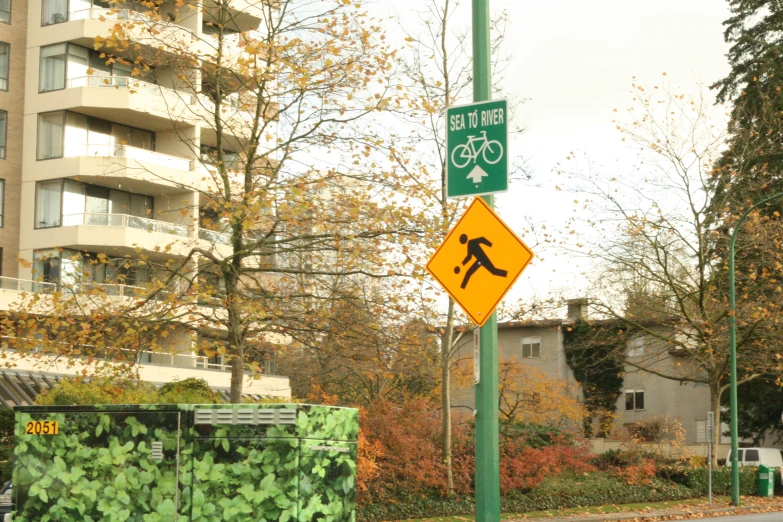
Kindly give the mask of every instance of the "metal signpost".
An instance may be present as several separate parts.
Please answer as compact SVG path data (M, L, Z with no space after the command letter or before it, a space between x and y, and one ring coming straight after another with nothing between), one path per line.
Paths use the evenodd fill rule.
M446 164L446 187L447 197L454 198L508 191L508 130L507 121L508 113L506 100L495 101L481 101L468 105L447 107L447 121L446 147L448 152Z
M706 430L708 445L708 454L707 458L708 466L708 501L709 507L712 507L712 463L713 441L713 435L714 413L710 410L707 414Z

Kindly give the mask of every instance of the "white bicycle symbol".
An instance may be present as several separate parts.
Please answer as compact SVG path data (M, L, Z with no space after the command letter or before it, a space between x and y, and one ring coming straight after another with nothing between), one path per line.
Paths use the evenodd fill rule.
M472 162L476 163L480 153L485 162L490 165L497 163L503 156L503 148L501 143L496 140L487 140L486 131L481 131L481 137L469 136L467 143L455 147L452 153L451 158L452 164L458 168L464 168Z

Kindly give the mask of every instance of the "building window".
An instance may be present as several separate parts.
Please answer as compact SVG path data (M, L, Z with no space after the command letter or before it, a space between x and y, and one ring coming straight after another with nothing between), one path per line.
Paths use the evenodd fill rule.
M68 0L42 0L42 26L65 22L68 20Z
M541 339L540 335L535 337L526 337L522 338L521 342L522 348L522 358L540 358L540 351Z
M10 45L6 43L0 42L0 90L4 91L8 91L9 63Z
M640 336L633 339L628 343L628 348L627 355L630 357L637 357L644 356L645 352L644 337Z
M123 215L139 218L149 218L153 211L154 197L142 194L134 194L127 192L70 180L58 179L36 183L36 209L35 228L48 228L60 226L92 225L97 226L119 226L124 221L116 216ZM127 225L136 228L145 228L147 223L130 220Z
M4 227L4 207L5 185L5 180L0 178L0 227ZM0 268L1 266L1 258L0 260Z
M59 158L63 156L63 143L65 123L65 111L42 114L38 114L37 159L39 160Z
M39 70L39 93L48 92L63 89L67 87L125 87L129 84L127 78L131 76L132 66L117 62L106 64L106 58L99 53L84 47L68 43L60 43L52 45L41 47Z
M155 133L147 130L130 127L112 122L67 111L60 111L38 115L37 159L41 160L80 156L103 156L108 157L121 155L125 145L150 151L154 151Z
M62 180L56 180L40 182L36 183L35 218L34 228L48 228L60 226L61 220L61 216L62 194L63 184Z
M625 390L625 411L636 411L645 409L644 398L644 390Z
M11 23L11 0L0 0L0 22L3 22L9 24Z
M6 147L7 125L7 111L0 111L0 159L6 159Z

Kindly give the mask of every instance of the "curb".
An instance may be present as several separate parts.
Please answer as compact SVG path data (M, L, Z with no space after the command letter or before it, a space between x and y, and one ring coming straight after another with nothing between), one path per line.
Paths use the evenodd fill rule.
M646 521L667 520L673 517L685 517L695 515L702 515L702 517L710 517L736 515L750 512L759 513L783 511L783 504L730 507L693 510L667 510L644 512L629 512L612 514L571 517L557 517L512 519L508 522L615 522L627 520Z

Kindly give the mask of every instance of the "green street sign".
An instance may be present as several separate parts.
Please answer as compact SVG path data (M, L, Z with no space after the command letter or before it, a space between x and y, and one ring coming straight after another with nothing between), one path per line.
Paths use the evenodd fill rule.
M455 198L504 192L508 190L508 113L506 100L494 100L447 108L447 122L446 145L447 151L446 188L447 198Z

